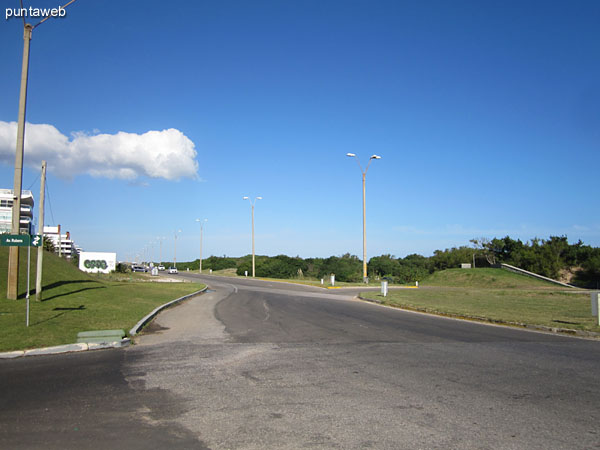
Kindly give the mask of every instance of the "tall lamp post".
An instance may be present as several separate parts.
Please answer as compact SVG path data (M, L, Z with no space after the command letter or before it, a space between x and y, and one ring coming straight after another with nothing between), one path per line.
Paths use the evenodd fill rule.
M367 172L372 160L377 159L381 159L381 156L376 155L372 155L369 160L369 161L364 171L357 156L353 153L347 153L346 156L355 158L360 169L362 174L362 181L363 203L363 280L365 283L368 281L367 272L367 261L366 238L366 176Z
M159 243L159 259L158 263L160 267L162 264L162 243L164 239L167 239L164 237L157 237L157 239Z
M203 231L203 227L205 222L207 222L207 219L195 219L197 220L195 221L200 223L200 250L199 269L199 273L202 273L202 251Z
M262 197L256 197L253 202L249 197L246 196L242 198L249 201L251 205L252 229L252 276L254 279L255 275L255 242L254 221L254 207L257 199L258 200L262 200Z
M178 233L181 233L181 230L177 230L179 231L175 231L174 236L174 267L176 270L176 245Z
M26 107L28 76L30 43L33 29L52 16L47 16L35 25L27 24L23 15L24 32L23 37L24 41L18 115L17 134L14 177L11 234L20 234L20 222L24 149ZM19 247L10 246L9 251L7 291L7 299L17 300L18 292L19 254ZM64 9L76 0L71 0L60 8Z

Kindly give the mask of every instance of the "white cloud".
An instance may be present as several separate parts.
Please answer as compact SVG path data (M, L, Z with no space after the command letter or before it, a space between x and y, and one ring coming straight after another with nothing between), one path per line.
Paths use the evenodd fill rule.
M134 180L142 176L175 180L183 177L196 178L198 167L194 143L180 131L172 128L160 131L149 131L143 134L120 132L113 134L97 134L91 135L81 132L73 133L70 139L51 125L27 123L25 131L25 164L37 168L42 160L46 160L50 171L59 177L68 178L82 174L100 177ZM10 164L14 163L16 143L17 123L0 121L0 161Z

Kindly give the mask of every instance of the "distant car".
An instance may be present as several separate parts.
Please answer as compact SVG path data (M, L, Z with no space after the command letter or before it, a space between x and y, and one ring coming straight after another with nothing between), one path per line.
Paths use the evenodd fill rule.
M135 265L131 267L132 272L146 272L146 268L142 266L135 266Z
M170 267L168 271L169 274L177 274L178 272L177 268L173 267Z
M159 271L165 271L165 266L161 265L159 265L158 268Z

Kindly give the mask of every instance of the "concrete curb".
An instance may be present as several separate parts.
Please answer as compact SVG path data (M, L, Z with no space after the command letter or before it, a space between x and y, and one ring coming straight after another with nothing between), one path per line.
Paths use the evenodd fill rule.
M129 338L124 338L119 341L100 343L84 343L68 344L57 346L33 349L0 353L0 359L11 359L24 356L33 356L57 354L101 349L108 348L118 348L130 345L131 341Z
M482 317L457 315L437 312L425 309L401 307L383 304L381 300L368 298L357 296L359 300L377 304L382 306L401 310L443 317L458 320L463 320L485 324L515 328L520 328L532 331L560 334L584 338L600 339L600 333L595 332L571 329L528 324L524 323L512 322L490 319Z
M119 341L96 343L77 343L43 348L15 351L0 353L0 360L5 359L12 359L27 356L33 356L57 354L75 352L104 349L109 348L119 348L128 346L132 343L130 338L124 338ZM201 290L171 301L156 308L149 314L139 321L130 331L130 336L136 335L146 323L147 323L161 311L177 303L204 292L208 288L207 286Z

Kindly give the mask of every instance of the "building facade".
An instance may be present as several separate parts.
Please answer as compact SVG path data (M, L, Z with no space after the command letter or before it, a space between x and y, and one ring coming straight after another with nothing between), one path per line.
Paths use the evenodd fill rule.
M55 252L60 256L70 259L75 256L78 255L81 249L75 245L68 231L64 233L61 232L61 225L56 226L44 226L44 237L51 240L55 248Z
M31 191L23 189L21 199L20 226L20 234L35 234L35 228L33 222L33 214L34 200ZM12 189L0 189L0 233L12 233L12 213L14 198L14 194Z

